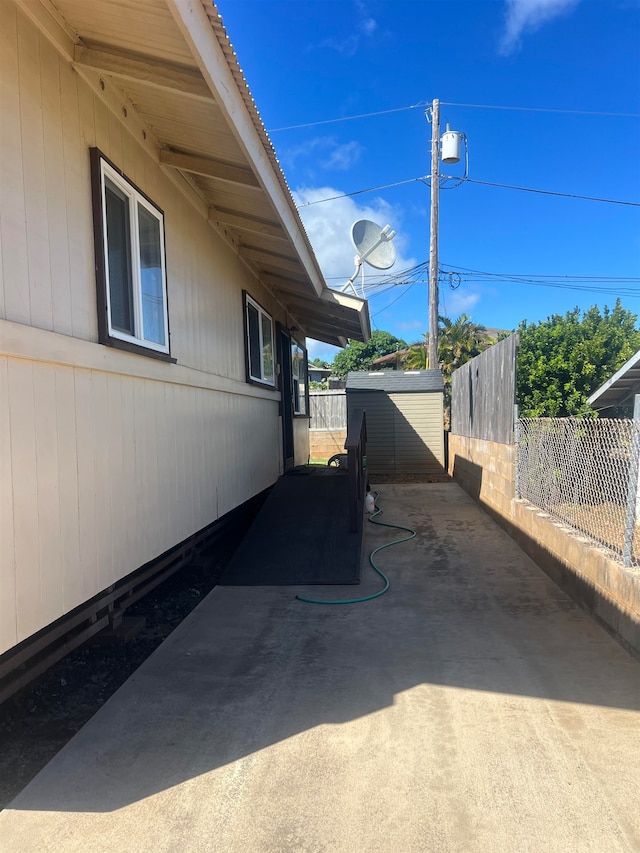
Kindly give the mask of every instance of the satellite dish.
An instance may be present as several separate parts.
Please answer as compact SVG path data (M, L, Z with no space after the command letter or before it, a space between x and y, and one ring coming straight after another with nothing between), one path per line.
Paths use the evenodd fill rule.
M350 287L358 296L353 283L358 273L365 262L377 269L389 269L396 261L396 251L391 242L397 233L391 230L389 224L382 228L372 221L363 219L353 223L351 230L351 239L357 253L355 259L356 268L353 274L342 289L343 293ZM364 269L362 269L362 295L364 299Z
M361 264L365 261L376 269L388 269L395 263L396 257L395 248L391 242L396 232L390 230L389 224L382 228L372 221L363 219L353 223L351 230L351 238Z

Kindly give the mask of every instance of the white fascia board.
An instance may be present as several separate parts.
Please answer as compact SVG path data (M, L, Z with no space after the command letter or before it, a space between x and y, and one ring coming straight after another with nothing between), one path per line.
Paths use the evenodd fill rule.
M366 300L340 292L335 291L327 288L322 292L322 299L327 302L355 311L358 315L360 326L365 343L371 338L370 318L368 304Z
M640 361L640 351L638 351L608 380L587 399L587 403L593 407L596 402L620 379L634 366Z
M321 295L326 286L314 255L293 205L293 200L278 179L263 144L250 117L245 103L200 0L166 0L167 5L180 29L205 80L220 107L226 112L233 132L262 186L273 202L310 280L317 294Z

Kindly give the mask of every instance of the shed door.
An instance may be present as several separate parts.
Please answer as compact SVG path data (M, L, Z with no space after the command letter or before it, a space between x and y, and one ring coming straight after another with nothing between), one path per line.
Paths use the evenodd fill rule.
M442 400L442 394L401 393L389 395L394 408L394 430L395 474L424 474L441 473L444 468L444 442Z

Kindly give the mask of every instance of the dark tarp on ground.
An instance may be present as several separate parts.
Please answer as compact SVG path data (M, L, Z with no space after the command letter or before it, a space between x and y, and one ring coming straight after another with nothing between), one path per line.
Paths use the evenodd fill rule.
M219 582L223 586L321 584L359 584L359 576L362 533L349 533L348 494L348 475L344 472L320 466L302 466L279 478Z

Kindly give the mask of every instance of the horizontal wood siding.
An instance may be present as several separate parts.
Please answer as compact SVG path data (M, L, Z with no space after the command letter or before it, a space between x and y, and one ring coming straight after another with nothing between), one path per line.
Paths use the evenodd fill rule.
M366 414L367 432L367 441L366 450L368 471L373 475L378 474L395 474L395 413L393 404L387 394L373 391L369 392L364 391L347 393L347 403L348 411L358 408L364 409Z
M277 402L246 396L16 358L0 357L0 398L3 430L0 436L2 534L0 648L1 653L273 483L279 472Z
M443 473L444 467L443 399L440 393L396 393L389 396L395 408L395 473L403 474L416 473Z
M63 58L11 0L0 0L0 116L0 250L0 654L272 484L278 477L282 462L279 392L246 384L242 290L246 290L277 320L286 325L287 316L269 292L253 277L229 244L208 224L206 207L190 189L161 168L145 142ZM164 211L171 352L177 363L170 364L98 345L89 152L95 145ZM308 457L308 420L299 418L295 423L296 462Z
M359 391L347 393L347 406L349 411L355 408L365 408L367 422L367 466L372 476L379 474L389 475L398 474L435 474L444 472L443 393L394 393Z

